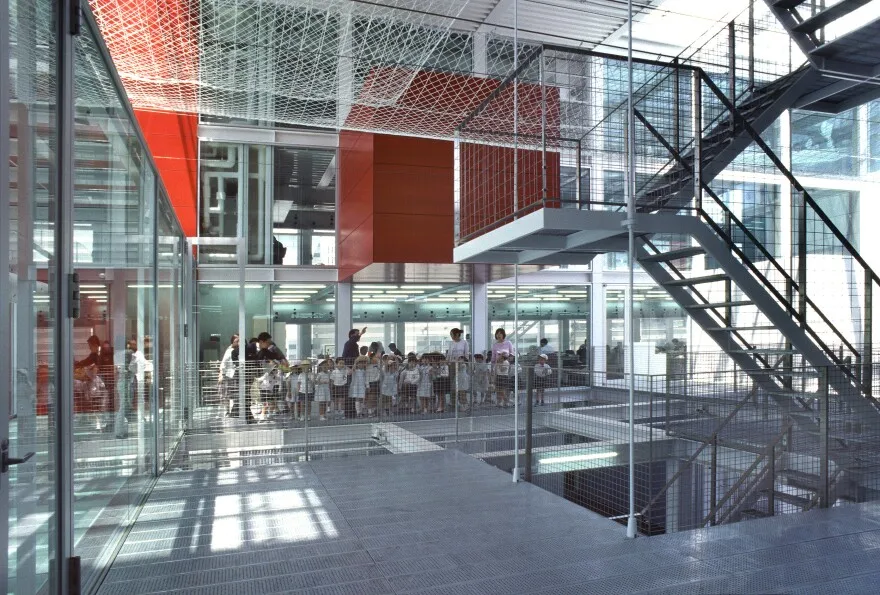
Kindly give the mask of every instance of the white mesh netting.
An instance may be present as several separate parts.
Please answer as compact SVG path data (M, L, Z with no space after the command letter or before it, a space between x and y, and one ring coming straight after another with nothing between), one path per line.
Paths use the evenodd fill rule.
M91 5L131 101L137 107L200 113L215 118L284 123L294 125L392 132L449 138L457 125L497 83L496 79L472 78L473 52L468 30L477 26L465 17L487 3L481 0L384 0L380 3L340 0L91 0ZM507 74L511 61L511 43L494 37L489 41L487 70Z

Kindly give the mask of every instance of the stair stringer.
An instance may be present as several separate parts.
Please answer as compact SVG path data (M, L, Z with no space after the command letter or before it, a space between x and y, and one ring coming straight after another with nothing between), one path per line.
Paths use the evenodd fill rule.
M803 357L811 365L819 369L829 369L828 383L860 418L874 429L880 432L880 412L872 402L861 396L860 392L826 354L792 318L743 264L733 257L728 246L716 236L710 227L695 217L663 214L639 214L636 226L640 233L676 233L689 235L714 259L735 284L767 318ZM721 332L707 331L723 351L741 365L741 357L745 358L750 364L741 366L762 388L766 387L776 401L787 411L791 411L793 399L780 397L781 389L771 380L772 372L762 368L747 354L732 353L729 346L732 342L729 331ZM658 263L641 263L646 270L659 284L673 279ZM697 303L686 289L663 285L671 295L682 306ZM720 326L707 313L689 309L690 316L705 329ZM640 252L647 254L643 247Z
M753 131L760 135L804 94L818 74L814 69L805 69L798 77L794 78L788 87L768 106L755 118L748 122ZM704 184L708 185L730 165L753 141L751 134L741 123L736 125L736 133L727 145L716 155L702 165L701 176ZM684 206L690 202L694 195L693 184L688 184L683 188L671 194L663 200L664 206ZM693 159L693 150L684 156ZM714 129L708 133L713 135ZM652 188L648 188L646 192L650 192ZM694 180L691 172L690 179Z

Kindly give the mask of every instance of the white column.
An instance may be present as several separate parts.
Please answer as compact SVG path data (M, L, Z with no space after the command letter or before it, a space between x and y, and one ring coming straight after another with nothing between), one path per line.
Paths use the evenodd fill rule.
M488 349L490 333L488 315L488 289L487 268L483 265L474 265L473 272L473 279L471 293L471 353L479 353Z
M605 302L605 287L603 281L603 275L604 255L601 255L592 261L594 265L590 295L590 342L588 346L588 362L592 362L591 373L595 382L600 380L607 368L605 359L607 336L607 310Z
M348 339L348 334L352 327L353 322L352 307L352 285L350 281L337 283L336 298L336 356L341 355L343 346Z

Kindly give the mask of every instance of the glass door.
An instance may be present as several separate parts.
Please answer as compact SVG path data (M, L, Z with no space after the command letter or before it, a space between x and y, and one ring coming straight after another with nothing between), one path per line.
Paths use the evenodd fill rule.
M55 244L56 178L58 169L56 36L54 12L59 3L48 0L0 0L0 122L4 126L0 156L0 262L0 336L4 339L0 355L0 442L2 446L0 490L4 511L0 532L3 541L0 586L1 592L25 595L55 590L49 579L56 574L58 466L56 462L55 422L56 318L53 312L58 285L49 273L57 255Z

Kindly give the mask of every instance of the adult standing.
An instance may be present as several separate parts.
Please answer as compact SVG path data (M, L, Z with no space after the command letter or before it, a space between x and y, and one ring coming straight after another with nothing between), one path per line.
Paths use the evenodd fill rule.
M360 350L358 342L362 335L366 334L367 326L360 330L356 329L350 330L348 335L349 339L345 344L341 356L344 360L346 366L353 366L355 361L360 355Z
M447 349L446 358L449 371L449 381L451 389L454 391L456 386L456 376L460 357L469 358L469 346L467 340L463 339L463 331L459 328L452 328L450 332L451 341Z
M545 338L540 338L540 353L545 355L549 356L555 353L557 353L557 349Z
M239 335L233 334L230 339L230 343L221 359L218 377L218 389L221 399L226 400L228 404L226 415L228 417L233 417L237 415L237 383L235 378L238 362L232 357L239 346Z
M499 328L494 332L495 341L492 346L491 353L491 362L495 363L498 359L499 354L503 352L509 355L515 355L512 343L507 338L505 329Z
M395 343L389 343L388 347L389 351L389 352L398 357L403 357L403 353L399 350Z

